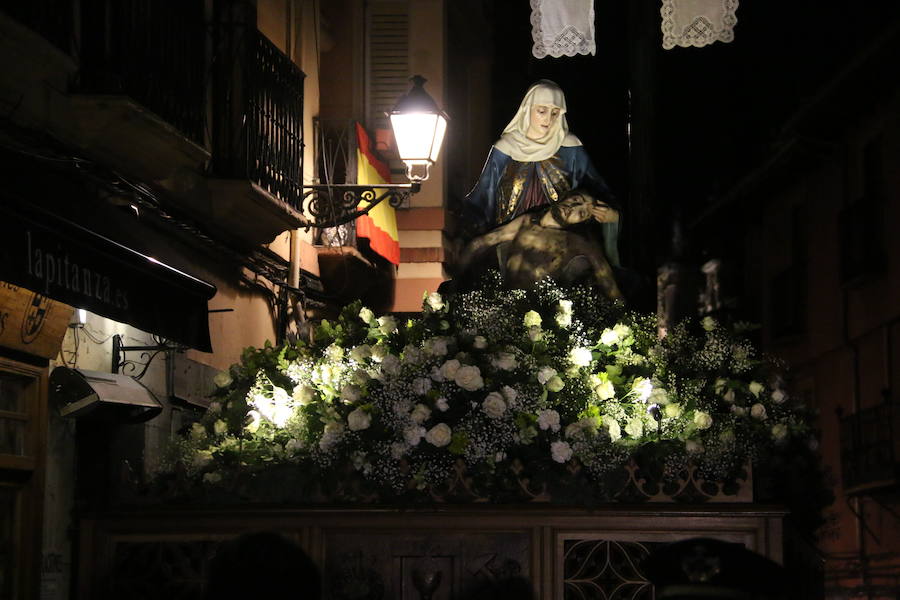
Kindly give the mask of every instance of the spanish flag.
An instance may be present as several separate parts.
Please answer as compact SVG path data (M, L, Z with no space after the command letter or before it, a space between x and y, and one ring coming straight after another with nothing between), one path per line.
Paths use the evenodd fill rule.
M400 251L395 210L386 199L371 210L368 214L357 218L357 236L368 238L372 250L397 266L400 261ZM392 182L388 165L375 156L371 148L371 141L366 131L360 124L356 122L357 152L357 184L369 185ZM364 209L369 205L362 201L359 206ZM375 188L376 195L380 195L383 191Z

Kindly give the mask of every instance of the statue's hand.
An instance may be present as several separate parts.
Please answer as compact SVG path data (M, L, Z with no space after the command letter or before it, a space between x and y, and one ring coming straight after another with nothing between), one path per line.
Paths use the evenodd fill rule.
M618 222L619 218L619 212L606 204L599 203L593 207L591 211L594 219L601 223L609 223Z

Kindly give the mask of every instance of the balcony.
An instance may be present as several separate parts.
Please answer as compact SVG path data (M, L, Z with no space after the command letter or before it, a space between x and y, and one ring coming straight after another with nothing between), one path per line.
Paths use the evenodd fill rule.
M72 103L75 139L95 158L150 182L166 180L185 170L199 171L209 158L205 143L206 119L206 29L203 0L187 0L176 3L160 3L149 0L85 0L80 3L80 68L75 82Z
M16 114L17 124L47 132L68 148L67 152L96 162L103 167L154 188L169 207L207 225L223 241L242 248L272 241L281 232L307 224L301 212L303 141L303 72L256 28L255 3L193 0L165 4L151 0L86 0L56 3L56 14L47 0L38 0L0 14L0 64L5 67L0 87L5 96L23 99Z
M247 31L245 38L220 22L216 33L218 53L238 58L230 64L221 61L215 66L212 139L213 151L212 173L215 178L209 181L210 199L209 214L216 225L241 232L244 239L252 243L267 243L284 230L305 226L306 220L301 213L302 192L303 126L303 72L263 35L254 29Z
M900 480L894 434L895 419L900 412L895 411L891 402L879 404L840 418L841 464L844 492L848 495L854 495L870 493L896 487Z

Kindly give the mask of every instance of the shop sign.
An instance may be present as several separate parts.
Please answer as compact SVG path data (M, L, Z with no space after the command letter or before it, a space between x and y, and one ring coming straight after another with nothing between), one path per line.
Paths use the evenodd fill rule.
M21 287L5 282L0 282L0 346L49 359L55 358L59 352L64 335L73 314L73 308L67 305Z

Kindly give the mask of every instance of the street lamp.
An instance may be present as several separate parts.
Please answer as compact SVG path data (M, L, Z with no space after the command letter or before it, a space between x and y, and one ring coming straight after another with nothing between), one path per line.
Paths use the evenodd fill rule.
M364 185L352 184L320 184L303 186L303 196L308 212L315 220L309 225L319 228L334 227L351 221L369 212L385 199L394 207L399 207L413 194L418 193L422 182L429 177L431 167L437 159L442 145L447 123L447 116L438 107L435 101L424 89L425 79L417 74L411 78L412 87L396 104L389 115L400 158L406 165L409 183ZM362 200L368 203L364 209L357 208Z

